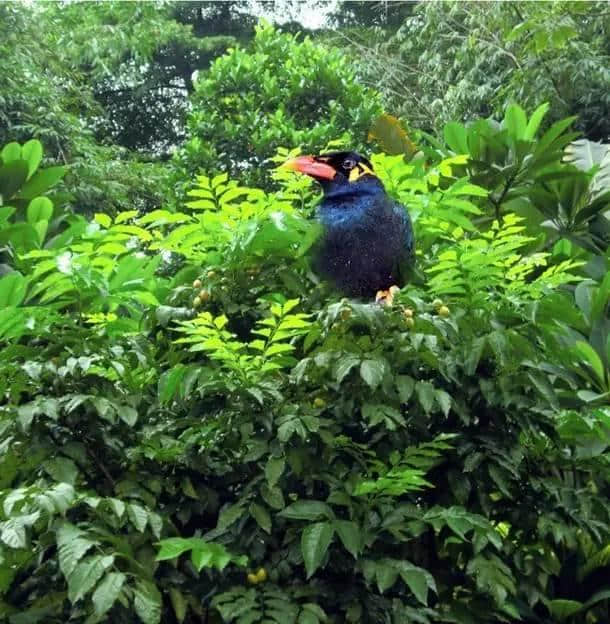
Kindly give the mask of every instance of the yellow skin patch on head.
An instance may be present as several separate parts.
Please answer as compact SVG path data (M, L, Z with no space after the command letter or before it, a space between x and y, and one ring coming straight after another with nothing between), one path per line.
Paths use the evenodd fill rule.
M357 180L364 175L368 174L370 175L374 175L373 171L369 167L363 163L359 163L351 170L348 178L349 182L353 182Z

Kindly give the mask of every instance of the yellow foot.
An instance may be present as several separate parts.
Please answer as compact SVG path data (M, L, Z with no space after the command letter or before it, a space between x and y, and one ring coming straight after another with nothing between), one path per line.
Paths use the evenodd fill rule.
M393 285L387 290L381 290L377 292L375 298L375 302L383 305L392 306L394 297L400 290L398 286Z

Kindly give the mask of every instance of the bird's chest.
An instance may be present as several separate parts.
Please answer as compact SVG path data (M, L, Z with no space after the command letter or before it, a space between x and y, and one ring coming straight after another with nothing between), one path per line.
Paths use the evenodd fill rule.
M371 212L357 217L349 216L326 223L319 256L319 269L330 277L346 292L357 295L367 294L372 291L386 287L394 281L399 242L397 238L398 233L391 219L388 215Z

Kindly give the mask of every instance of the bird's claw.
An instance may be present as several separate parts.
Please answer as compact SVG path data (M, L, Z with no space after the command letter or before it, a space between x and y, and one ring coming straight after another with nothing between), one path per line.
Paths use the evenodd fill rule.
M398 286L393 285L387 290L381 290L377 292L375 298L375 302L383 305L392 306L394 297L400 290Z

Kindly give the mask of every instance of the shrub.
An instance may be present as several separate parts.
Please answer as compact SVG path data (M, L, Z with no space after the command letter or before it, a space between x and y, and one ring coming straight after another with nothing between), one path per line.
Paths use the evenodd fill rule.
M428 278L403 289L392 309L336 297L310 273L307 252L318 232L307 216L317 197L307 181L279 172L277 192L241 187L225 175L199 176L184 210L73 217L57 236L27 248L10 239L10 272L0 279L0 433L0 616L10 622L134 622L134 612L142 622L368 622L505 622L608 621L608 591L603 577L610 529L608 446L610 376L606 348L610 279L584 279L580 260L533 248L522 218L509 212L476 228L489 192L460 174L466 157L452 155L437 162L406 164L400 156L375 155L372 162L390 192L409 206L416 225L420 271ZM23 190L13 189L2 196L18 198Z
M196 92L192 99L193 111L188 120L188 140L177 156L177 162L188 180L201 169L209 173L223 171L248 184L255 185L267 184L270 180L264 161L274 155L279 146L298 145L305 151L318 151L343 133L347 142L355 148L362 147L372 120L381 112L378 94L356 83L350 59L337 49L317 45L307 38L301 41L295 35L279 32L264 24L257 28L255 39L248 49L235 48L215 61L209 71L202 74L196 82Z

